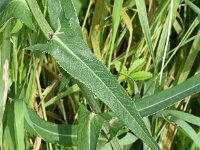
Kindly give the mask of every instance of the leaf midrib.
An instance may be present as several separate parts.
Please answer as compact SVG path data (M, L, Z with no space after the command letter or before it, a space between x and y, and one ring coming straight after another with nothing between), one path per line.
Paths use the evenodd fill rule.
M54 39L58 42L64 47L73 55L86 66L99 80L106 88L107 90L108 88L108 90L115 98L116 100L117 98L117 101L121 104L119 105L123 106L124 109L132 116L126 109L124 106L118 99L115 95L116 94L111 93L113 92L107 87L109 86L105 86L105 83L101 80L102 79L98 77L100 76L98 76L94 73L90 67L88 67L89 66L84 63L86 62L84 62L76 55L72 52L70 48L66 46L67 45L63 43L62 40L58 39L60 38L56 38ZM85 83L82 84L87 85ZM84 82L83 80L82 82Z
M134 104L136 104L136 108L138 104L138 111L140 112L147 109L158 106L160 104L164 103L168 100L173 98L185 92L189 91L194 88L199 86L200 84L200 83L196 85L186 89L186 90L179 92L161 101L158 101L154 103L151 105L145 106L147 107L142 107L142 109L139 108L141 106L137 103ZM154 113L156 113L155 111ZM151 115L150 113L149 115ZM145 99L144 100L145 102Z
M37 126L36 127L41 129L42 130L48 132L46 133L50 133L54 135L66 137L70 137L77 138L77 137L76 133L75 135L70 133L71 134L61 134L60 131L58 135L57 133L59 132L52 132L46 129L45 128L38 125L32 121L31 121L33 125ZM40 135L40 134L39 133L39 135Z
M131 117L131 119L132 117L134 121L135 119L135 123L139 125L138 126L142 129L145 134L146 136L147 134L146 135L146 131L145 133L143 129L138 123L134 117L129 113L125 107L112 92L107 86L106 87L104 83L101 79L101 78L94 73L90 67L87 67L89 66L84 63L86 62L84 62L76 55L74 53L68 46L64 43L63 42L56 34L52 40L54 40L61 44L65 49L66 49L83 64L92 72L92 74L98 78L96 79L100 79L99 80L106 88L113 96L123 108ZM82 83L86 85L84 82L85 81L81 81ZM149 140L151 141L151 140L148 136L145 137L148 137ZM91 90L95 93L92 88ZM137 112L136 106L134 109L136 109ZM133 106L135 106L134 103ZM140 115L139 112L138 114Z

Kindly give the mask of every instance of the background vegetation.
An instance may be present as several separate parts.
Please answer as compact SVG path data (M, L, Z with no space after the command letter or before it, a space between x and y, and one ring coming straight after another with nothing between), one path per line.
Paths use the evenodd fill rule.
M199 63L200 57L199 53L200 47L199 25L200 21L200 1L195 0L77 0L1 0L0 5L0 139L1 149L76 149L91 150L98 149L107 150L112 149L116 150L145 149L174 149L178 150L189 149L194 150L200 148L200 94L200 67Z

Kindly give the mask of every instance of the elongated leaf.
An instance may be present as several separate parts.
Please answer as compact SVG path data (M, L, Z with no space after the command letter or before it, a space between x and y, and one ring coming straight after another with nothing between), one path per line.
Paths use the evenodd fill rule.
M17 149L16 144L15 132L14 125L15 121L14 123L14 107L13 103L12 103L9 101L8 100L6 107L4 117L4 129L5 127L4 134L4 139L3 143L5 147L6 144L8 148L9 147L11 149Z
M23 102L22 98L21 100L16 99L14 103L14 109L15 125L15 129L16 139L17 149L25 149L24 136L24 119L23 108L24 104L23 106Z
M174 116L171 120L175 123L185 131L185 134L186 132L188 136L193 140L196 145L200 148L200 144L199 140L200 142L200 137L190 125L184 121L179 119L175 117Z
M24 24L28 26L29 28L34 29L32 22L32 19L31 14L28 7L27 2L26 4L25 0L14 0L10 2L4 10L4 11L0 17L1 17L0 24L0 26L8 20L12 18L16 18L21 20Z
M164 111L160 112L162 113L158 113L158 116L162 117L165 116L170 116L168 115L176 117L183 120L193 124L197 126L200 126L200 117L195 116L191 114L179 111L173 110L166 110Z
M11 47L10 38L10 23L8 23L6 28L5 29L4 33L2 35L2 41L0 49L0 148L2 148L2 140L3 128L3 124L2 119L3 121L3 116L7 99L9 86L8 82L9 78L9 74L10 58Z
M35 135L39 136L43 139L49 142L55 143L67 146L75 146L77 142L77 126L61 125L59 125L48 122L45 121L40 118L39 117L33 110L26 108L25 109L24 113L25 115L25 128L31 133Z
M154 114L154 113L170 106L186 97L196 93L199 92L200 92L200 74L198 74L193 77L189 79L183 83L179 85L165 91L160 92L154 95L147 97L146 96L143 100L137 101L135 102L136 106L139 111L141 116L148 116Z
M110 132L110 128L111 128L109 123L107 122L110 121L112 119L113 115L113 114L111 115L107 113L101 113L101 109L97 100L92 92L83 84L82 84L76 80L83 94L92 110L97 114L95 118L95 120L100 120L98 124L97 124L95 128L98 131L96 132L92 132L96 134L95 136L96 138L99 137L99 132L101 128L103 129L103 133L106 133ZM111 139L110 145L111 144L113 148L113 149L120 150L122 149L120 144L118 138L112 137L112 139L110 134L109 134L110 135L105 137L110 139ZM96 141L98 140L93 140L93 144ZM125 124L123 123L122 123L123 125ZM103 125L101 124L104 123ZM91 132L86 132L89 133ZM86 123L85 125L87 125ZM116 137L116 134L115 135Z
M98 60L88 51L88 53L84 50L81 51L82 48L87 48L82 42L81 46L80 43L76 45L76 51L71 51L74 45L70 44L64 44L70 42L70 40L73 40L72 37L70 39L66 39L66 36L68 35L60 34L56 39L47 44L36 45L31 48L36 49L45 50L49 49L49 53L54 56L60 66L64 69L70 74L78 80L84 84L114 111L119 118L123 120L126 125L139 137L143 139L145 142L150 135L146 128L137 111L134 104L130 98L116 80ZM63 43L61 39L67 40ZM144 128L145 132L140 130L144 130ZM139 130L142 132L138 132ZM66 46L68 45L71 47ZM137 134L139 133L142 135ZM148 141L149 143L149 138Z
M50 39L49 43L45 44L39 44L31 48L33 49L37 49L51 54L56 60L59 65L72 76L86 86L98 97L106 104L110 107L113 112L129 127L133 132L153 149L159 149L158 145L152 138L136 108L132 100L127 94L125 90L121 87L113 76L102 63L100 63L88 49L88 48L84 42L81 37L74 33L72 28L71 31L67 33L57 31ZM37 7L32 7L32 13L39 13L34 17L42 17ZM43 28L49 25L38 23L42 29ZM29 6L34 0L28 0ZM35 18L39 22L40 18ZM46 34L44 29L41 30ZM68 9L72 9L70 6ZM61 25L61 29L63 28ZM71 28L70 26L67 28ZM67 24L70 25L70 23Z
M123 1L124 0L116 0L118 1L114 1L114 3L112 15L112 36L110 48L109 54L108 67L109 68L110 68L112 56L113 56L114 49L114 45L117 34L118 29L120 22L120 15L122 7Z
M78 149L91 150L93 150L97 148L97 144L101 129L103 124L105 120L99 115L92 113L89 112L84 106L80 105L79 112L79 116L78 133L78 143L77 145Z
M135 0L137 8L140 21L144 35L145 39L146 40L149 51L153 60L154 66L155 68L155 59L153 47L151 39L151 35L150 31L149 26L147 15L146 8L144 0Z

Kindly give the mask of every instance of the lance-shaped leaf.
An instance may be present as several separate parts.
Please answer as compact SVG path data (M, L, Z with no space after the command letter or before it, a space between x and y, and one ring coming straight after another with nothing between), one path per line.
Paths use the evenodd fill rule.
M195 75L195 76L181 84L172 88L158 93L153 96L147 97L142 100L140 100L136 101L136 105L139 109L139 113L140 113L142 117L148 116L157 112L158 111L163 109L177 102L186 97L195 93L200 92L200 75ZM72 146L77 144L76 140L77 138L76 126L64 126L63 125L62 130L57 130L57 127L60 128L60 125L58 125L54 124L52 127L52 123L47 122L38 117L31 109L28 109L28 113L24 113L29 115L30 116L26 116L25 126L27 130L35 135L41 136L42 137L46 140L50 142L66 145L70 146L70 143L65 143L69 141L66 137L70 135L72 136L75 142L72 142L71 145ZM170 114L171 114L177 117L181 116L181 119L197 125L199 124L199 120L198 117L190 115L191 114L180 114L184 112L175 113L174 114L172 110L168 110L160 113L155 116L157 117ZM120 122L117 122L118 125L115 124L114 127L111 123L110 136L110 140L114 137L121 128L124 127L124 124ZM115 117L115 115L111 113L111 115L109 112L109 115L105 114L101 114L105 120L109 120L113 117ZM64 130L68 131L68 127L73 129L74 130L70 130L71 132L67 132L67 135L64 136L65 132L61 132ZM49 125L50 123L51 128L46 129ZM100 138L97 142L103 142ZM103 143L107 142L109 141L103 141L105 142ZM64 143L62 141L66 141ZM41 131L42 129L42 132L38 132ZM51 138L53 137L54 139Z
M74 18L66 18L66 22L64 26L58 21L58 29L49 39L45 30L43 29L45 26L49 27L43 17L41 20L42 14L37 14L39 10L34 3L35 7L30 7L36 19L41 28L45 35L50 41L46 44L41 44L31 47L31 49L40 50L48 53L52 55L60 66L67 72L76 79L87 87L99 98L106 104L110 107L111 110L123 121L133 132L153 149L159 149L158 144L154 140L147 129L132 100L128 95L124 89L122 88L114 77L101 62L97 60L95 56L91 53L87 46L82 39L82 37L74 32L71 22ZM74 10L72 3L64 12L66 13ZM30 6L34 6L30 4L35 1L31 0L27 0L29 5ZM44 21L42 25L40 21ZM58 19L53 21L60 20ZM70 0L66 2L70 2Z
M89 112L84 106L80 105L79 112L79 120L77 136L78 141L77 145L78 149L93 150L97 148L97 144L99 136L100 136L100 132L102 128L102 126L105 120L101 115L96 114L92 112Z
M132 100L128 95L125 90L121 87L114 77L107 69L107 68L96 59L93 54L88 51L83 50L88 48L87 47L81 38L68 35L63 33L64 34L55 35L49 43L45 44L40 44L30 47L33 49L38 49L50 53L56 60L59 65L72 76L88 87L90 90L106 104L107 104L114 113L134 132L137 136L143 140L153 148L158 148L155 142L146 128L143 121L136 108Z

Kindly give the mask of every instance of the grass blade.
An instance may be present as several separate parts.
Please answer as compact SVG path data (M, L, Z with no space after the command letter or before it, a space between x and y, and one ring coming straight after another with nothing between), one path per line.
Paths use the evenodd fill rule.
M113 56L114 49L114 45L116 38L117 32L120 22L120 17L123 1L124 0L116 0L118 1L114 1L114 3L112 15L112 35L110 49L108 61L108 67L110 70L112 56Z
M141 116L149 116L165 108L170 106L186 97L196 93L200 91L200 74L198 74L193 77L189 79L181 84L170 89L163 91L160 92L154 95L147 97L140 101L136 101L135 103L137 108L139 111Z
M196 145L200 148L200 144L199 140L200 142L200 137L190 125L184 121L176 118L174 117L170 120L173 121L175 123L184 130L187 135L193 140Z
M188 122L193 124L197 126L200 126L200 118L191 114L179 111L173 110L166 110L164 111L160 112L162 113L158 113L158 116L170 116L168 115L176 117Z
M197 16L200 16L200 8L198 7L190 1L188 0L184 0L187 5L195 12L199 15Z
M147 17L146 8L144 0L135 0L137 8L140 21L144 35L145 39L147 43L148 49L151 55L153 61L155 73L156 71L157 73L155 61L154 51L151 39L151 35L149 27L148 19Z
M17 149L22 149L20 150L25 149L24 136L24 118L23 109L24 105L23 104L23 100L20 100L16 99L14 103L14 110L15 126L16 142L17 146L16 144Z

